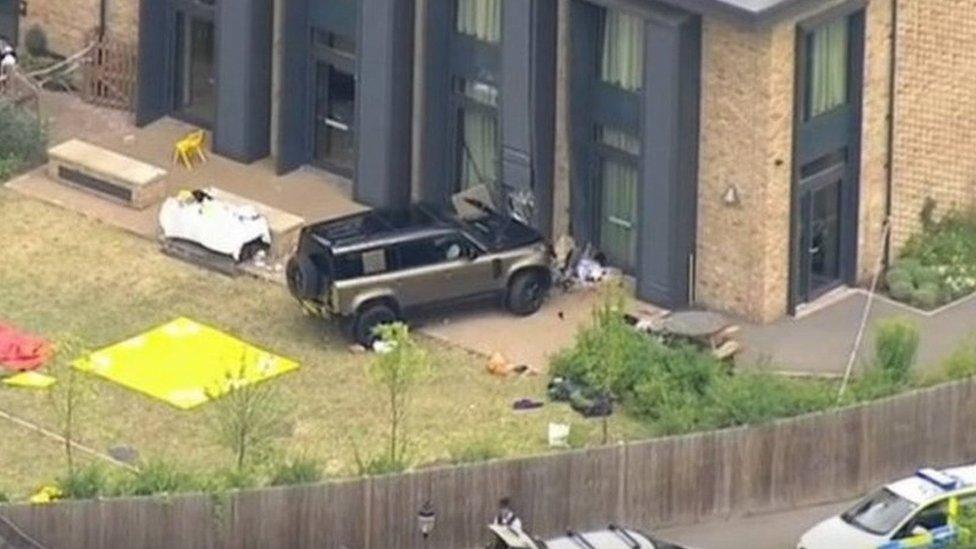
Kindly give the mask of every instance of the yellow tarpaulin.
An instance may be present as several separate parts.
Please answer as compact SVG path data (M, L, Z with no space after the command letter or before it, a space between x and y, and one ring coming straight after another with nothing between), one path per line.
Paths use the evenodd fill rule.
M56 382L55 378L34 372L26 372L11 376L2 380L4 384L15 387L42 389L50 387Z
M95 352L73 364L77 369L95 374L140 392L165 401L178 408L187 410L227 393L231 383L244 384L256 383L298 368L298 363L272 354L210 327L205 326L186 318L179 318L169 323L123 342Z

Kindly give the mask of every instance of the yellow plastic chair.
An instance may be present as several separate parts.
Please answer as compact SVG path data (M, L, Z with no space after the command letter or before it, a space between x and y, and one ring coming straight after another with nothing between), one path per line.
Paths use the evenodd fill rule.
M198 130L189 134L177 142L174 146L173 163L182 162L187 169L192 170L193 166L192 158L197 158L202 162L206 162L207 158L204 152L205 146L205 132L202 130Z

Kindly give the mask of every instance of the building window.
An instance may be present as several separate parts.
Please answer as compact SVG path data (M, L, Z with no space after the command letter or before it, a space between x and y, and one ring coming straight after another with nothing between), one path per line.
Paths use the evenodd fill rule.
M637 215L639 170L632 164L617 158L603 157L601 161L600 185L601 189L599 240L599 247L613 265L617 265L627 271L631 271L636 267L637 257Z
M644 45L644 22L640 17L616 10L607 9L604 16L600 68L600 79L605 82L633 92L639 91L643 85Z
M807 38L808 61L806 119L810 119L833 110L846 104L848 96L849 38L849 23L846 17L812 31Z
M641 142L639 137L628 131L605 125L599 125L597 128L597 134L596 139L598 143L616 150L635 156L640 156Z
M502 0L457 0L456 10L457 14L456 21L456 29L458 33L470 36L484 42L497 43L501 40L501 8Z
M459 164L457 190L464 190L477 185L486 185L490 189L497 188L500 163L500 142L497 105L498 90L494 86L474 80L455 79L455 91L462 99L459 114L458 134Z

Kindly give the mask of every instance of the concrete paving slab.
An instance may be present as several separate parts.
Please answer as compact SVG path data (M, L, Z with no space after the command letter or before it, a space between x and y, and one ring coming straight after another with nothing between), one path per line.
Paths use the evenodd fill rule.
M571 345L580 327L588 321L593 308L600 304L601 295L598 290L582 288L568 292L554 291L542 309L536 314L526 317L517 317L509 313L496 303L473 303L445 310L431 311L417 320L418 327L425 333L435 338L449 342L487 357L496 352L500 353L513 364L531 366L543 372L548 370L549 360L555 353ZM629 307L646 315L661 314L663 310L652 305L632 300Z
M772 369L800 373L829 374L843 374L852 348L868 297L867 291L855 290L832 305L800 318L785 318L766 326L743 323L740 338L745 348L738 361L739 366L749 367L757 363L771 362ZM882 320L894 317L905 317L916 323L920 331L919 367L922 371L936 369L944 359L966 342L976 341L976 296L956 303L934 315L928 315L881 297L874 299L868 319L866 335L857 357L859 367L872 359L875 329Z

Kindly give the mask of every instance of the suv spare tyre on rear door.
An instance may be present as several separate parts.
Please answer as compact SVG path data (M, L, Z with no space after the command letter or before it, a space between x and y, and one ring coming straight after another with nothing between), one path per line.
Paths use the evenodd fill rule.
M292 295L299 299L310 300L320 297L322 286L322 278L315 266L312 262L309 257L294 255L289 260L286 269L286 276L288 285Z
M525 270L515 274L510 282L505 302L509 311L518 316L527 316L535 313L541 308L548 288L548 279L543 273L537 270Z
M376 332L376 328L381 325L393 323L397 321L398 317L395 310L385 301L375 301L361 306L355 317L352 327L352 335L356 342L369 349L379 338Z

